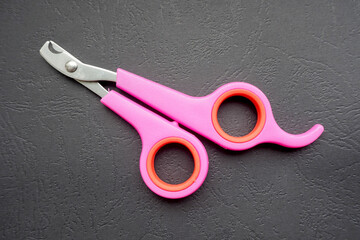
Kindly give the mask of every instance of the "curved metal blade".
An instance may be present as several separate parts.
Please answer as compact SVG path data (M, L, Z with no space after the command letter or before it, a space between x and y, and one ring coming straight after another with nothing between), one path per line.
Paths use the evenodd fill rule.
M40 52L41 56L52 66L56 69L63 74L76 80L89 89L94 92L101 97L105 96L108 92L97 82L101 80L106 81L116 82L116 73L105 69L82 63L82 62L73 56L53 41L48 41L41 47ZM72 69L65 67L71 62Z

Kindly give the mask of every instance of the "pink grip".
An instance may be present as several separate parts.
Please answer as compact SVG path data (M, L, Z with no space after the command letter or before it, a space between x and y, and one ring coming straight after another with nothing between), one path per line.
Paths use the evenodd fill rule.
M235 82L226 84L219 88L211 94L203 97L193 97L164 86L119 68L117 71L117 87L127 92L152 107L163 113L178 122L225 148L233 150L244 150L253 147L258 144L267 142L281 145L286 147L295 148L306 146L314 141L320 136L324 129L321 125L317 124L305 133L297 135L287 133L278 126L274 119L270 104L263 92L256 87L250 84L242 82ZM265 120L261 132L249 141L241 142L234 142L226 139L218 133L214 126L212 114L215 103L223 94L233 90L239 89L245 90L254 94L259 98L264 108Z
M181 198L190 195L200 187L205 179L208 171L208 157L205 149L202 143L194 136L179 127L176 122L170 122L156 114L134 102L114 91L110 91L106 96L101 99L102 103L127 121L137 130L140 135L142 142L142 150L140 158L140 170L142 178L148 187L154 192L162 197L171 198ZM150 179L147 167L147 160L150 151L155 144L164 139L173 137L181 138L192 144L198 153L200 160L200 171L196 180L188 188L178 191L167 191L159 187Z

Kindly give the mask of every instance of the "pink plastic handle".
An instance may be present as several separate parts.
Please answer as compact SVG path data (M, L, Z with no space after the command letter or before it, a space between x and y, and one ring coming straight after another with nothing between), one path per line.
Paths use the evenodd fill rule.
M205 149L202 143L193 135L180 128L176 122L170 122L156 114L134 102L114 91L111 91L101 99L102 103L130 123L139 133L142 141L142 150L140 158L140 169L141 175L146 185L155 193L163 197L175 199L185 197L191 194L199 188L205 180L208 170L208 157ZM199 170L193 182L189 182L189 186L184 189L171 191L161 188L159 184L157 184L149 174L151 172L149 160L151 150L155 155L157 153L152 150L158 143L168 139L180 139L179 143L186 142L186 147L194 149L195 155L198 154L199 162Z
M209 95L202 97L193 97L164 86L129 72L122 69L117 69L117 87L127 92L152 107L163 113L178 122L227 149L236 150L245 150L261 143L273 143L292 148L302 147L312 143L321 135L324 129L322 125L317 124L305 133L296 135L287 133L279 127L274 118L269 101L261 90L250 84L242 82L236 82L225 84ZM219 98L234 90L235 95L242 93L248 94L244 97L250 97L254 98L259 106L258 113L258 122L257 131L252 133L252 137L246 139L233 140L228 140L225 135L221 134L221 129L216 129L216 121L214 117L218 113L214 109ZM262 118L259 124L259 117Z

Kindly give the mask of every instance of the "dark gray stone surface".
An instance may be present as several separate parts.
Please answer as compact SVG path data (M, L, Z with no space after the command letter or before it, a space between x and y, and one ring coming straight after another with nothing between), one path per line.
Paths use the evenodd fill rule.
M360 234L360 105L359 100L360 78L360 1L112 1L8 1L0 1L0 113L0 239L319 239L358 239ZM142 144L137 133L130 125L102 105L94 94L52 69L41 57L38 52L43 43L50 38L85 62L109 69L122 68L188 94L198 96L209 94L222 84L233 81L246 81L260 88L269 98L276 118L282 128L293 133L302 133L318 122L324 125L326 131L316 142L302 149L292 150L267 144L242 152L227 151L199 136L208 151L210 166L208 176L202 187L193 195L181 200L166 200L155 195L143 183L137 165ZM192 163L186 150L171 147L161 152L157 164L161 177L173 182L180 181L191 172ZM222 125L235 126L227 131L250 128L254 121L254 114L249 105L233 100L221 110ZM223 119L225 115L232 120Z

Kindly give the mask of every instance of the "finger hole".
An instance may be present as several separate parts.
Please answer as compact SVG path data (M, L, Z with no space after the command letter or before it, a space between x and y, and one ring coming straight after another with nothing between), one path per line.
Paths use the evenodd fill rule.
M188 141L184 139L175 137L169 137L171 138L166 138L156 143L151 149L148 155L147 162L147 171L152 182L160 188L169 191L180 191L185 189L192 185L195 181L199 175L200 171L200 160L199 155L197 151L193 145ZM161 148L170 144L174 144L174 143L182 145L189 150L193 158L194 162L194 168L192 173L190 177L185 181L181 183L177 184L171 184L164 181L160 179L156 172L155 167L155 157Z
M222 129L228 134L232 136L239 137L244 136L248 134L253 130L256 125L257 119L257 112L255 107L253 103L248 99L244 97L240 96L234 96L228 98L221 104L219 108L217 118L218 116L218 121Z
M192 173L194 168L194 164L192 155L190 151L183 145L178 143L171 143L166 145L159 149L155 156L155 161L154 165L155 167L155 171L161 180L169 184L179 184L184 182L190 177Z
M262 130L265 124L265 117L266 119L265 109L264 105L261 100L257 95L250 91L243 89L233 89L222 94L215 102L212 111L212 118L213 126L220 136L229 141L237 143L247 142L255 138ZM220 125L218 118L219 116L218 112L221 105L227 100L231 101L232 97L241 97L245 98L251 102L255 108L256 112L257 120L254 128L249 133L244 136L233 136L226 133ZM230 121L227 117L226 119L230 122ZM236 121L239 122L241 121Z

